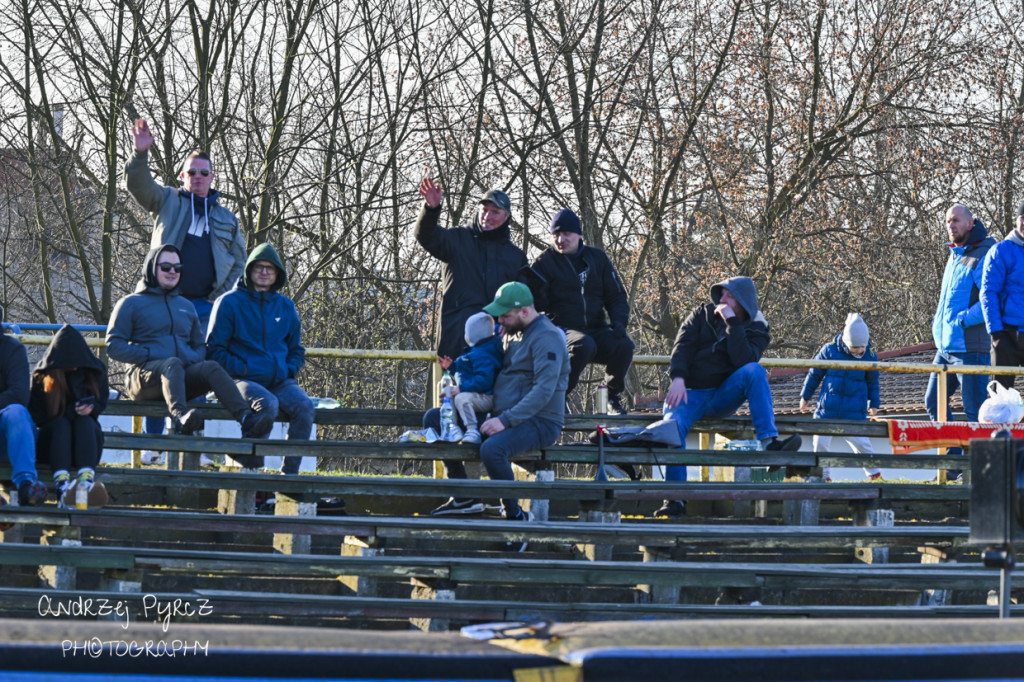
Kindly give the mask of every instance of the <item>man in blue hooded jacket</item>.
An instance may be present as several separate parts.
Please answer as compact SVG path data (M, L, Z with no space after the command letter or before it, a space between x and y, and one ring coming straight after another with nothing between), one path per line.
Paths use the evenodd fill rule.
M249 256L243 274L232 290L218 298L214 306L207 341L207 351L210 357L222 365L236 382L243 396L252 403L257 412L269 414L274 419L280 411L289 418L288 439L306 440L310 438L315 412L309 397L299 385L296 378L304 363L305 351L302 345L300 320L293 301L278 292L287 284L287 275L282 261L272 245L265 243L256 247ZM282 471L287 474L298 474L301 457L285 457Z
M934 363L954 366L989 365L990 337L985 327L980 295L983 271L982 262L995 241L987 232L981 221L973 217L969 209L962 205L954 205L945 213L950 252L945 269L932 328L933 337L937 350ZM977 421L979 409L986 396L987 375L955 373L946 374L947 397L960 388L964 411L968 421ZM926 408L932 420L938 420L938 374L931 373L925 396Z

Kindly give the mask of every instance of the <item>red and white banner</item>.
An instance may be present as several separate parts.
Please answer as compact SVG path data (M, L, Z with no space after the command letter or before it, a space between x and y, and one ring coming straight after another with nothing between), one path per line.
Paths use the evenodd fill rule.
M897 420L879 420L888 422L890 443L893 447L894 454L905 454L924 449L940 447L966 446L972 439L989 438L996 430L1009 430L1014 438L1024 438L1024 423L1012 424L986 424L975 422L944 422Z

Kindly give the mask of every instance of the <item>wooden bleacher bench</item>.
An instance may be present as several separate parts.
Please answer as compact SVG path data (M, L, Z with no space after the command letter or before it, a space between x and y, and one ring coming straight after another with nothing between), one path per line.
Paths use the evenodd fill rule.
M372 556L346 556L173 549L94 546L47 546L24 543L0 543L0 564L7 566L36 566L59 565L85 569L155 572L166 574L220 576L287 576L291 578L335 578L339 576L368 576L393 579L446 580L456 584L594 586L676 585L684 587L794 589L835 589L843 587L868 587L885 590L919 590L933 588L971 590L987 590L999 586L1000 572L978 563L934 564L874 564L854 563L830 564L711 561L589 561L550 559L539 560L519 555L506 555L499 561L489 557L416 556L382 553ZM1011 577L1014 588L1024 587L1024 575L1017 573Z
M363 426L391 426L418 429L422 424L423 411L403 409L335 408L315 410L315 423L322 425ZM792 434L853 435L883 438L889 436L885 422L852 420L816 420L808 417L776 415L776 424L780 434ZM593 431L598 424L613 426L643 426L662 418L658 412L642 412L623 415L585 414L566 414L564 431ZM733 416L719 419L703 419L694 424L693 433L733 434L729 437L748 437L754 433L750 417ZM164 402L150 401L111 400L103 414L115 416L168 416ZM189 403L200 408L209 419L232 419L223 406L215 403Z
M932 606L884 605L862 606L830 605L757 605L667 604L590 603L545 601L436 600L404 598L340 596L202 589L182 592L159 592L149 595L163 603L197 603L197 599L207 599L213 608L214 616L205 618L201 622L214 622L248 616L263 619L271 612L277 619L290 618L302 623L358 618L405 620L409 618L454 619L483 622L531 622L539 620L566 622L694 617L715 618L756 618L779 617L815 618L913 618L994 617L997 607L975 604ZM49 589L0 587L0 601L8 611L18 609L35 618L42 597L54 603L68 603L79 598L92 600L96 603L123 603L130 607L133 623L143 619L143 595L99 590L62 591ZM1024 605L1011 607L1011 615L1024 614Z
M30 508L0 508L0 522L87 529L134 529L167 528L169 534L179 533L178 529L243 533L294 533L333 537L352 536L375 539L379 542L442 538L449 541L500 542L525 535L533 543L607 544L634 549L640 545L661 546L721 546L813 548L817 549L886 546L916 547L920 545L947 548L964 544L968 535L968 527L918 524L912 526L860 527L847 525L794 527L774 525L710 525L630 522L617 524L570 522L525 523L493 519L412 518L369 516L323 517L315 518L169 511L149 508L135 509L61 510L54 507Z

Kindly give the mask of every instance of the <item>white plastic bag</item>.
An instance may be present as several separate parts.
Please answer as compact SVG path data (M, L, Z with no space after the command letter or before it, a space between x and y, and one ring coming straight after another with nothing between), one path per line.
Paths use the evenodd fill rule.
M988 388L989 397L982 404L979 410L979 422L993 424L1018 423L1024 416L1024 402L1019 392L1014 389L1009 389L994 380L989 383Z

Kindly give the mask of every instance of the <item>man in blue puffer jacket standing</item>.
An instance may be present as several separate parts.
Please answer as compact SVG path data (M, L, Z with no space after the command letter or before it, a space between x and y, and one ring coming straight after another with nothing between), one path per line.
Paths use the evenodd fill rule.
M989 365L990 339L985 327L980 296L983 269L982 262L995 241L987 232L981 221L974 218L967 206L955 205L948 210L946 216L950 253L944 273L937 308L933 320L932 332L937 351L933 364L958 365ZM979 409L986 396L987 375L977 374L947 373L947 396L951 396L959 385L965 414L968 421L977 421ZM926 408L933 421L938 419L938 374L931 373L925 397Z
M1008 366L1024 366L1024 201L1017 208L1017 227L989 251L983 266L983 276L981 288L981 305L987 330L991 336L991 357L993 365ZM1013 386L1015 375L993 377L1008 389Z
M805 412L809 407L809 402L820 385L821 389L814 415L814 419L845 419L866 420L869 414L874 417L880 404L879 375L878 370L846 370L813 368L808 371L801 393L800 409ZM813 359L825 361L877 361L877 357L870 345L868 327L859 314L849 313L843 331L821 349ZM855 453L870 454L874 452L868 437L847 435L846 440ZM833 437L826 435L814 435L813 448L815 452L828 451ZM879 469L864 469L870 481L882 478Z
M304 363L305 350L301 343L301 329L300 320L292 300L278 292L288 281L282 260L272 245L265 243L256 247L248 257L243 274L232 290L218 298L213 309L207 341L207 351L210 357L220 363L235 380L241 393L251 402L257 411L271 414L275 418L279 411L289 418L288 439L309 440L315 413L312 403L295 378ZM297 474L302 457L285 457L282 472L288 474Z

